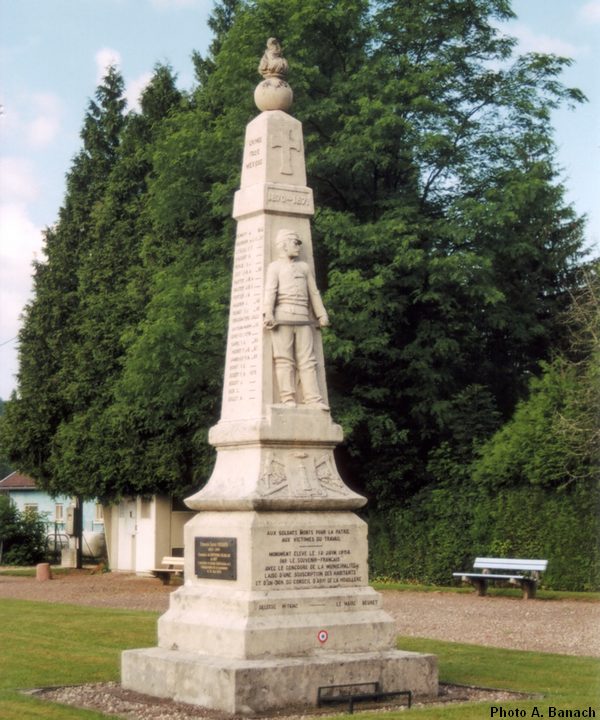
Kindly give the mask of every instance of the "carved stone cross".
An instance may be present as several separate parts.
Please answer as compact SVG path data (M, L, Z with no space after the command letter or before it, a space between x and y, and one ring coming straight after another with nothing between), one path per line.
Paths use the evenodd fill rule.
M293 175L292 160L292 151L302 152L302 143L294 138L294 132L291 128L285 130L278 130L274 135L271 148L281 148L281 166L280 173L284 175Z

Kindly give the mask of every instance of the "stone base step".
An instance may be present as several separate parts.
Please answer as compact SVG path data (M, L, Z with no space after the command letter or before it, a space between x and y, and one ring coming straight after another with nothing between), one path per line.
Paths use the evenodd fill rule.
M323 686L378 682L382 693L408 689L416 696L436 697L438 690L438 675L436 656L395 650L371 653L341 654L327 654L304 657L251 660L223 658L160 648L126 650L122 655L122 684L124 688L152 696L166 698L224 712L248 715L287 708L317 706L318 688Z

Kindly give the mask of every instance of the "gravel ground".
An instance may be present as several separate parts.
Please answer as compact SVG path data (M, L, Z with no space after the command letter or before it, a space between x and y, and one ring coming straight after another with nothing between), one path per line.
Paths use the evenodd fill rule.
M45 691L36 694L54 702L97 710L129 720L234 720L234 716L181 703L145 696L129 691L123 691L118 683L104 683ZM441 685L439 695L434 702L413 702L412 707L435 706L465 702L490 702L494 704L526 697L520 694L461 686ZM329 706L321 710L316 709L303 710L303 715L283 712L272 718L263 718L262 720L318 720L320 716L330 716L338 712L345 712L346 706ZM380 704L376 706L363 703L357 706L357 711L384 712L390 710L407 710L406 705Z
M55 574L51 581L39 582L34 578L0 575L0 597L74 604L99 607L121 608L164 612L168 606L168 596L176 588L172 586L164 586L158 579L139 577L133 574L119 573L103 573L85 569L80 571L73 570L65 574Z
M524 600L513 597L478 597L475 592L463 594L436 592L407 592L383 591L384 606L397 622L398 634L505 648L600 657L600 603L568 600ZM176 588L162 585L159 580L120 573L90 574L89 569L56 576L52 581L38 583L35 579L0 575L0 597L163 612L168 608L168 596Z
M524 600L513 597L479 597L475 593L463 594L436 592L421 593L384 591L384 606L397 622L398 634L495 647L582 656L600 657L600 603L576 600Z
M475 593L463 594L383 591L384 607L395 618L399 635L420 637L498 647L575 655L600 657L600 603L568 600L552 601L537 600L524 601L518 598L478 597ZM49 582L39 582L35 579L0 575L0 597L163 612L168 607L168 596L176 588L162 585L159 580L120 573L92 574L88 569L57 576ZM146 697L122 689L117 682L42 691L45 698L60 703L92 708L129 720L222 720L225 715L191 706ZM438 702L484 701L497 702L512 697L510 693L443 685ZM307 716L280 715L278 720L298 720Z

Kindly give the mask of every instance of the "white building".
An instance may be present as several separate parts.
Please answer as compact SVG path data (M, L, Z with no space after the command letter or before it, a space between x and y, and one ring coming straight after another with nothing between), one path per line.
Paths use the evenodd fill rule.
M144 573L160 566L162 558L166 556L183 556L183 525L196 514L181 503L168 496L154 496L147 498L138 496L133 498L125 498L118 504L104 507L104 521L108 558L111 570Z

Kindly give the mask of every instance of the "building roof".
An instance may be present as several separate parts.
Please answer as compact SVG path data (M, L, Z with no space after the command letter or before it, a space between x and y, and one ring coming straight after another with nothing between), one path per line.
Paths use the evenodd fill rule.
M35 481L30 477L19 473L15 471L11 473L0 481L0 491L15 490L35 490L36 486Z

